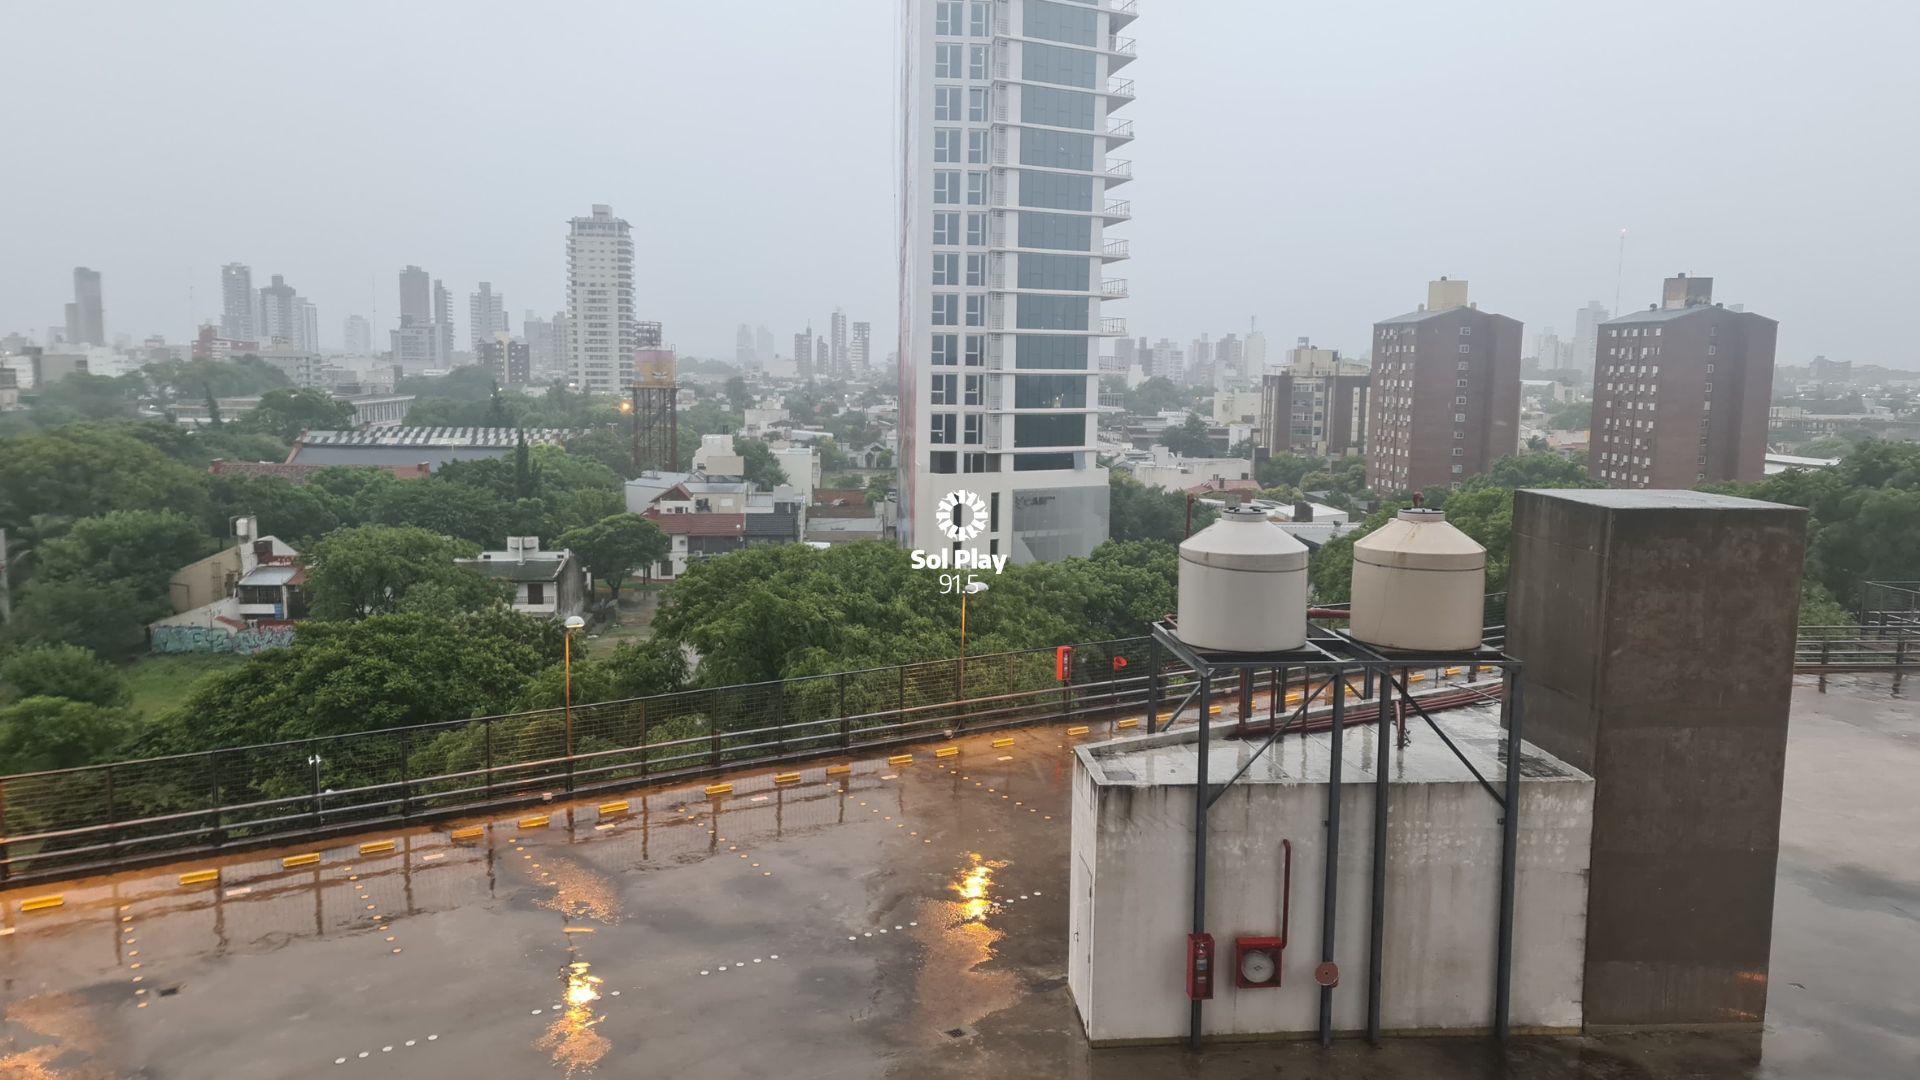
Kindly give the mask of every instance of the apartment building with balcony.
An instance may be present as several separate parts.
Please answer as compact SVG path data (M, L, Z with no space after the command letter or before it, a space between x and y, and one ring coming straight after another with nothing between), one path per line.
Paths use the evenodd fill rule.
M1467 300L1467 282L1442 278L1430 283L1428 302L1415 311L1375 323L1366 438L1366 473L1369 490L1385 493L1452 487L1489 470L1495 461L1516 452L1519 432L1521 324L1517 319L1482 311Z
M1133 83L1117 76L1134 58L1134 41L1122 34L1137 14L1133 0L904 0L902 209L900 247L900 542L906 547L946 547L953 543L939 529L941 514L971 518L970 501L948 496L970 491L987 510L968 546L1025 563L1087 554L1108 536L1108 480L1095 455L1099 340L1127 335L1124 319L1104 313L1104 303L1127 296L1127 282L1112 269L1128 257L1127 240L1107 237L1107 230L1132 218L1130 203L1116 194L1133 177L1130 163L1114 155L1133 139L1132 124L1116 114L1134 99Z
M1661 305L1604 321L1597 328L1589 465L1590 476L1614 488L1685 488L1712 481L1756 482L1764 477L1777 322L1755 313L1728 309L1712 302L1713 279L1680 275L1666 280Z
M595 203L590 216L571 218L567 240L568 286L567 348L569 376L578 391L593 393L622 393L633 377L633 353L639 346L633 287L634 249L628 221L615 217L609 205Z

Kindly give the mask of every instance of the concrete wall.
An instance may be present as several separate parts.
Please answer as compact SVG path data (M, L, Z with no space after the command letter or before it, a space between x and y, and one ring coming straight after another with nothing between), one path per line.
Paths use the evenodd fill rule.
M1525 738L1595 777L1591 896L1584 998L1589 1026L1759 1023L1765 1012L1779 818L1806 514L1798 508L1682 491L1520 491L1516 495L1507 619L1509 648L1524 663Z
M1073 801L1069 986L1092 1042L1173 1041L1186 1036L1185 944L1191 918L1192 787L1172 786L1097 786L1077 760ZM1311 976L1319 961L1326 788L1322 783L1241 783L1229 790L1210 813L1208 925L1217 945L1216 995L1204 1008L1204 1028L1213 1035L1283 1035L1317 1031L1319 991ZM1490 1030L1501 839L1497 805L1474 783L1394 783L1390 813L1382 1024L1390 1032ZM1573 1030L1581 1024L1581 974L1592 785L1585 779L1523 783L1512 1021L1516 1030ZM1335 955L1343 976L1334 998L1336 1031L1365 1028L1373 792L1369 774L1350 762L1342 799L1341 879ZM1282 838L1293 843L1292 914L1280 988L1238 989L1233 980L1233 938L1280 934Z

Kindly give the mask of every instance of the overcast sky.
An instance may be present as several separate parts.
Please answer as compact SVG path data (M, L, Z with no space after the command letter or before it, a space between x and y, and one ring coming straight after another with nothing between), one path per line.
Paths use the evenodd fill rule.
M0 178L0 333L59 325L76 264L103 271L108 332L181 338L219 309L219 264L249 262L258 286L278 272L319 306L322 339L337 344L344 315L377 313L380 347L397 308L397 269L417 262L453 289L463 347L467 293L483 278L504 293L516 331L524 310L562 307L564 221L604 201L635 226L640 310L687 353L729 356L738 322L766 323L786 353L794 331L842 306L893 341L895 0L631 0L597 3L0 2L0 40L10 41L1 111L9 150ZM1468 278L1480 306L1513 316L1571 337L1573 310L1591 298L1614 304L1619 228L1629 227L1621 303L1644 307L1675 270L1716 277L1716 298L1780 319L1780 361L1835 358L1920 366L1906 314L1920 289L1920 63L1920 4L1907 0L1444 3L1277 0L1139 0L1137 101L1119 115L1135 119L1133 221L1111 233L1133 238L1132 300L1109 308L1151 338L1242 332L1255 315L1276 349L1299 336L1361 352L1371 321L1412 309L1437 274Z

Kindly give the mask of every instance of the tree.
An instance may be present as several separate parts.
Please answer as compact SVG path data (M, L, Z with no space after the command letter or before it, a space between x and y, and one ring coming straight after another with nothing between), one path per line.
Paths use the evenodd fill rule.
M518 531L508 525L513 504L478 487L440 478L430 478L395 484L383 491L372 507L371 520L382 525L411 527L468 542L476 547L502 545L507 535L517 535Z
M250 397L262 395L272 390L292 387L291 381L283 371L263 361L256 355L247 354L225 361L206 358L164 361L146 366L138 372L157 397L172 401L195 392L212 397Z
M1325 469L1327 462L1323 459L1298 455L1283 451L1258 464L1256 472L1257 481L1262 488L1299 487L1308 473Z
M169 607L163 602L142 601L127 584L76 580L55 582L33 581L16 591L13 620L6 628L9 637L24 643L69 644L85 647L100 656L118 659L128 656L144 645L144 623L167 613Z
M752 405L752 397L744 377L736 374L727 379L724 386L724 393L730 412L741 413Z
M104 421L131 417L141 384L136 378L121 378L81 373L74 373L46 386L36 388L30 397L36 421L45 424L71 423L79 421Z
M125 711L61 697L33 696L0 708L0 775L70 768L107 761L117 747L124 743L133 723Z
M630 437L611 429L602 428L575 435L566 442L566 451L572 457L597 463L622 478L629 478L633 472L633 447Z
M476 544L434 534L422 528L372 525L332 532L306 553L308 598L311 615L317 619L357 619L397 611L412 589L425 585L437 585L436 598L453 598L456 606L466 610L479 610L502 600L502 587L452 562L478 553Z
M742 457L744 462L744 478L760 490L771 490L788 482L788 478L769 446L764 441L736 435L733 440L733 451Z
M15 700L38 697L57 698L83 702L105 708L126 706L131 700L131 692L126 680L115 668L98 660L90 650L79 646L60 645L27 649L0 663L0 687Z
M258 405L240 422L243 429L268 433L289 441L308 430L335 430L353 427L355 420L355 409L350 403L335 401L326 391L314 388L272 390L263 395Z
M1556 405L1548 412L1547 425L1550 430L1578 431L1588 431L1591 425L1592 401L1576 401Z
M1167 378L1158 376L1145 380L1136 388L1126 394L1124 401L1126 411L1134 415L1149 416L1160 412L1183 407L1189 402L1187 393Z
M295 485L280 477L223 475L210 478L216 519L212 524L223 527L233 517L250 516L257 518L261 535L278 537L301 551L322 536L343 524L361 524L354 519L351 501L340 499L313 484Z
M1109 515L1109 536L1116 541L1151 540L1178 545L1187 535L1188 502L1185 494L1149 489L1126 473L1115 471L1109 473L1110 498ZM1197 532L1213 522L1217 515L1212 507L1196 502L1192 508L1192 531Z
M150 425L127 424L119 425L77 425L0 439L0 527L14 532L38 516L81 518L119 510L175 510L198 519L208 507L205 474L176 462L137 436ZM172 437L185 437L175 428Z
M1196 414L1188 413L1184 422L1177 426L1169 426L1158 441L1183 457L1212 457L1216 453L1208 424Z
M570 550L583 562L593 576L606 586L616 603L625 580L635 571L649 568L671 555L671 541L653 522L637 514L621 513L603 519L592 525L561 534L555 541L557 547Z
M129 510L76 520L64 536L41 544L36 554L36 579L45 582L73 582L100 585L124 585L143 608L168 599L170 578L182 568L204 556L212 545L199 522L181 513Z

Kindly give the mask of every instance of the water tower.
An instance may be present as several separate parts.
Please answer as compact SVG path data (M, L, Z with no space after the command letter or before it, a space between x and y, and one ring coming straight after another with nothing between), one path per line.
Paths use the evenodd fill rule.
M677 388L675 376L675 355L672 349L660 347L656 332L653 340L643 340L643 346L634 352L635 381L631 386L630 410L633 424L633 463L636 472L654 471L671 472L678 470L677 439Z

